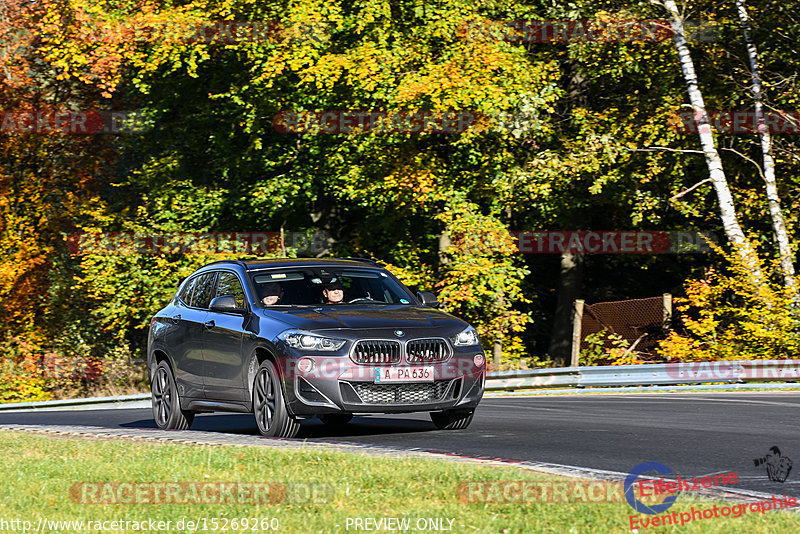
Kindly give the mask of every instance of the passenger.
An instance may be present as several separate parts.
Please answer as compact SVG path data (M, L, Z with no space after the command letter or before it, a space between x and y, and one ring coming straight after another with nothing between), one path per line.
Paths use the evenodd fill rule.
M275 305L279 303L283 296L283 290L280 284L276 283L269 283L264 286L262 291L263 297L261 301L263 305L268 306Z
M342 304L344 296L343 289L341 282L337 280L337 281L330 283L326 285L322 292L326 302L326 304Z

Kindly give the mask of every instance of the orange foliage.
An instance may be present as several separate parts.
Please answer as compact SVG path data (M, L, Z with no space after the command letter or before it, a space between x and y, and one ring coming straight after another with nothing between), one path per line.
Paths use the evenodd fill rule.
M5 327L5 335L22 332L30 333L37 328L36 321L47 309L50 283L49 277L54 257L60 246L62 232L74 230L77 215L88 210L88 206L96 200L92 190L99 169L108 159L101 144L88 136L65 135L58 132L40 133L7 131L0 134L0 292L4 297L0 305L0 321ZM70 86L67 82L52 80L52 74L39 61L40 25L47 2L30 2L23 0L4 0L0 6L0 73L0 109L4 112L33 112L78 106L89 110L96 99L92 88Z

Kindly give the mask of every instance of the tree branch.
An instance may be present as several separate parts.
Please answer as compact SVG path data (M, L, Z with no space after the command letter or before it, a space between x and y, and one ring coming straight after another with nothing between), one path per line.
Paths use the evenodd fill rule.
M707 182L711 182L713 180L710 178L706 178L687 189L682 192L675 195L670 198L670 200L675 200L683 196Z
M740 152L735 149L731 148L721 147L721 150L729 151L741 157L747 161L755 165L762 179L766 179L763 172L761 167L756 161Z
M667 147L655 146L645 148L641 149L628 149L629 151L644 152L654 152L663 151L681 153L689 153L704 154L704 152L700 150L682 149L675 149Z

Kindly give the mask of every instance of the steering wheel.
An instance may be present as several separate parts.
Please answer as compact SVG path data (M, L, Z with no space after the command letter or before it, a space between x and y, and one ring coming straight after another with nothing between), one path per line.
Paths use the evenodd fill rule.
M349 301L348 300L348 304L351 304L361 302L376 302L375 299L369 298L365 298L361 297L363 298L356 298Z

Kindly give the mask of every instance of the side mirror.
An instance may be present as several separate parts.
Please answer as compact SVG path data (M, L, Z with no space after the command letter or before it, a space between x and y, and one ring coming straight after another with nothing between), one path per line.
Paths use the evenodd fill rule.
M430 292L420 291L417 293L417 297L421 302L423 306L435 308L439 306L439 302L435 294Z
M235 298L231 295L222 295L214 298L210 304L210 309L215 312L236 313L243 313L245 309L237 307Z

